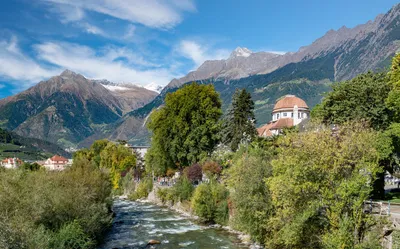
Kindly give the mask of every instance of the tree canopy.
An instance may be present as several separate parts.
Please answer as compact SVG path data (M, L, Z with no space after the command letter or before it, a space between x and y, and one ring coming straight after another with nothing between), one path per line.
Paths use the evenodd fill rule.
M368 73L360 75L351 80L350 80L333 84L333 90L326 95L321 104L317 105L312 111L312 117L321 119L324 122L330 124L342 124L349 121L367 121L374 129L384 129L388 127L391 121L392 115L392 111L386 106L385 101L392 87L388 83L389 79L386 73L376 73L368 72Z
M237 89L235 93L232 98L232 104L224 120L224 129L222 130L222 134L223 142L228 145L232 151L236 151L241 143L246 142L251 142L257 134L255 126L254 103L249 92L245 89Z
M165 100L165 106L151 114L148 127L151 132L152 130L151 147L146 156L147 170L153 171L157 174L162 174L166 172L167 168L179 168L186 167L194 163L199 161L213 151L214 147L219 141L219 136L220 124L219 119L222 115L221 102L218 94L212 85L201 85L196 83L192 83L173 93L168 94Z

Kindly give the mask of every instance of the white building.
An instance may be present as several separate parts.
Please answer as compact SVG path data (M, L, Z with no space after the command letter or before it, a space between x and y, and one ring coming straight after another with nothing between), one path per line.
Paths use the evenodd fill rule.
M58 155L54 155L54 156L50 158L45 161L43 166L47 169L50 170L63 170L72 163L71 162L71 161L66 158L63 157Z
M15 158L7 158L1 161L0 162L0 166L2 166L6 168L14 169L17 168L23 164L23 161L19 159L14 157Z
M280 134L283 128L296 126L305 119L309 118L310 114L310 110L305 101L299 98L294 95L286 95L278 100L275 105L272 112L272 121L265 125L257 129L259 136L266 137Z

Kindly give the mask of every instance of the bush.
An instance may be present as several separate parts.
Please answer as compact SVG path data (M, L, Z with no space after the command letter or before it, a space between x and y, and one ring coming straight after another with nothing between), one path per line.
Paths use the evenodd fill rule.
M192 199L192 208L195 214L201 218L206 222L216 222L223 225L227 223L229 215L227 201L229 192L227 190L224 186L215 181L211 181L210 183L203 183L198 186L195 190Z
M129 194L129 199L134 200L140 199L142 198L146 198L153 188L153 182L151 178L149 177L142 179L137 186L136 191L130 195Z
M192 182L198 182L202 180L202 169L200 165L201 164L196 163L186 169L185 173L187 178Z
M202 169L205 174L209 177L216 175L220 175L222 169L220 165L217 162L213 161L206 161L203 165Z
M56 235L55 235L50 243L51 248L66 249L77 248L84 249L89 248L93 248L95 244L85 233L80 225L77 221L69 223L62 227Z
M185 200L189 200L191 198L194 188L192 184L188 178L184 176L181 176L173 187L172 191L174 196L174 200L179 201L181 202Z
M86 165L82 162L64 171L60 172L13 170L0 170L0 248L3 248L1 243L10 244L4 248L94 248L96 243L102 238L104 233L109 227L112 221L111 208L111 184L108 175L90 165Z

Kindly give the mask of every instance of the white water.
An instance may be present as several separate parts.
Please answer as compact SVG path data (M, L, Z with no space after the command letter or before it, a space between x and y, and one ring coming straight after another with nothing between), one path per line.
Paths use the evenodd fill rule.
M212 228L197 224L191 220L165 208L160 207L147 203L143 203L119 200L114 203L114 211L116 215L111 229L105 240L105 243L99 248L104 249L112 249L117 248L121 249L146 248L164 248L168 249L185 248L249 248L240 243L239 239L233 234L221 229ZM158 240L162 244L151 246L147 246L148 240Z

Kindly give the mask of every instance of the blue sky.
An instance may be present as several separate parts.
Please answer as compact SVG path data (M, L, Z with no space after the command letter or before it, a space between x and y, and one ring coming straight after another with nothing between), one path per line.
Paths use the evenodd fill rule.
M255 51L272 51L281 52L296 51L302 46L308 45L331 29L338 29L342 26L352 27L375 18L378 14L387 12L398 1L390 0L338 0L332 1L310 0L180 0L2 0L0 4L0 99L26 89L42 80L47 79L62 72L66 68L82 74L90 78L103 78L116 82L127 82L143 85L151 84L165 85L175 77L180 77L199 66L204 60L227 58L232 50L239 46Z

